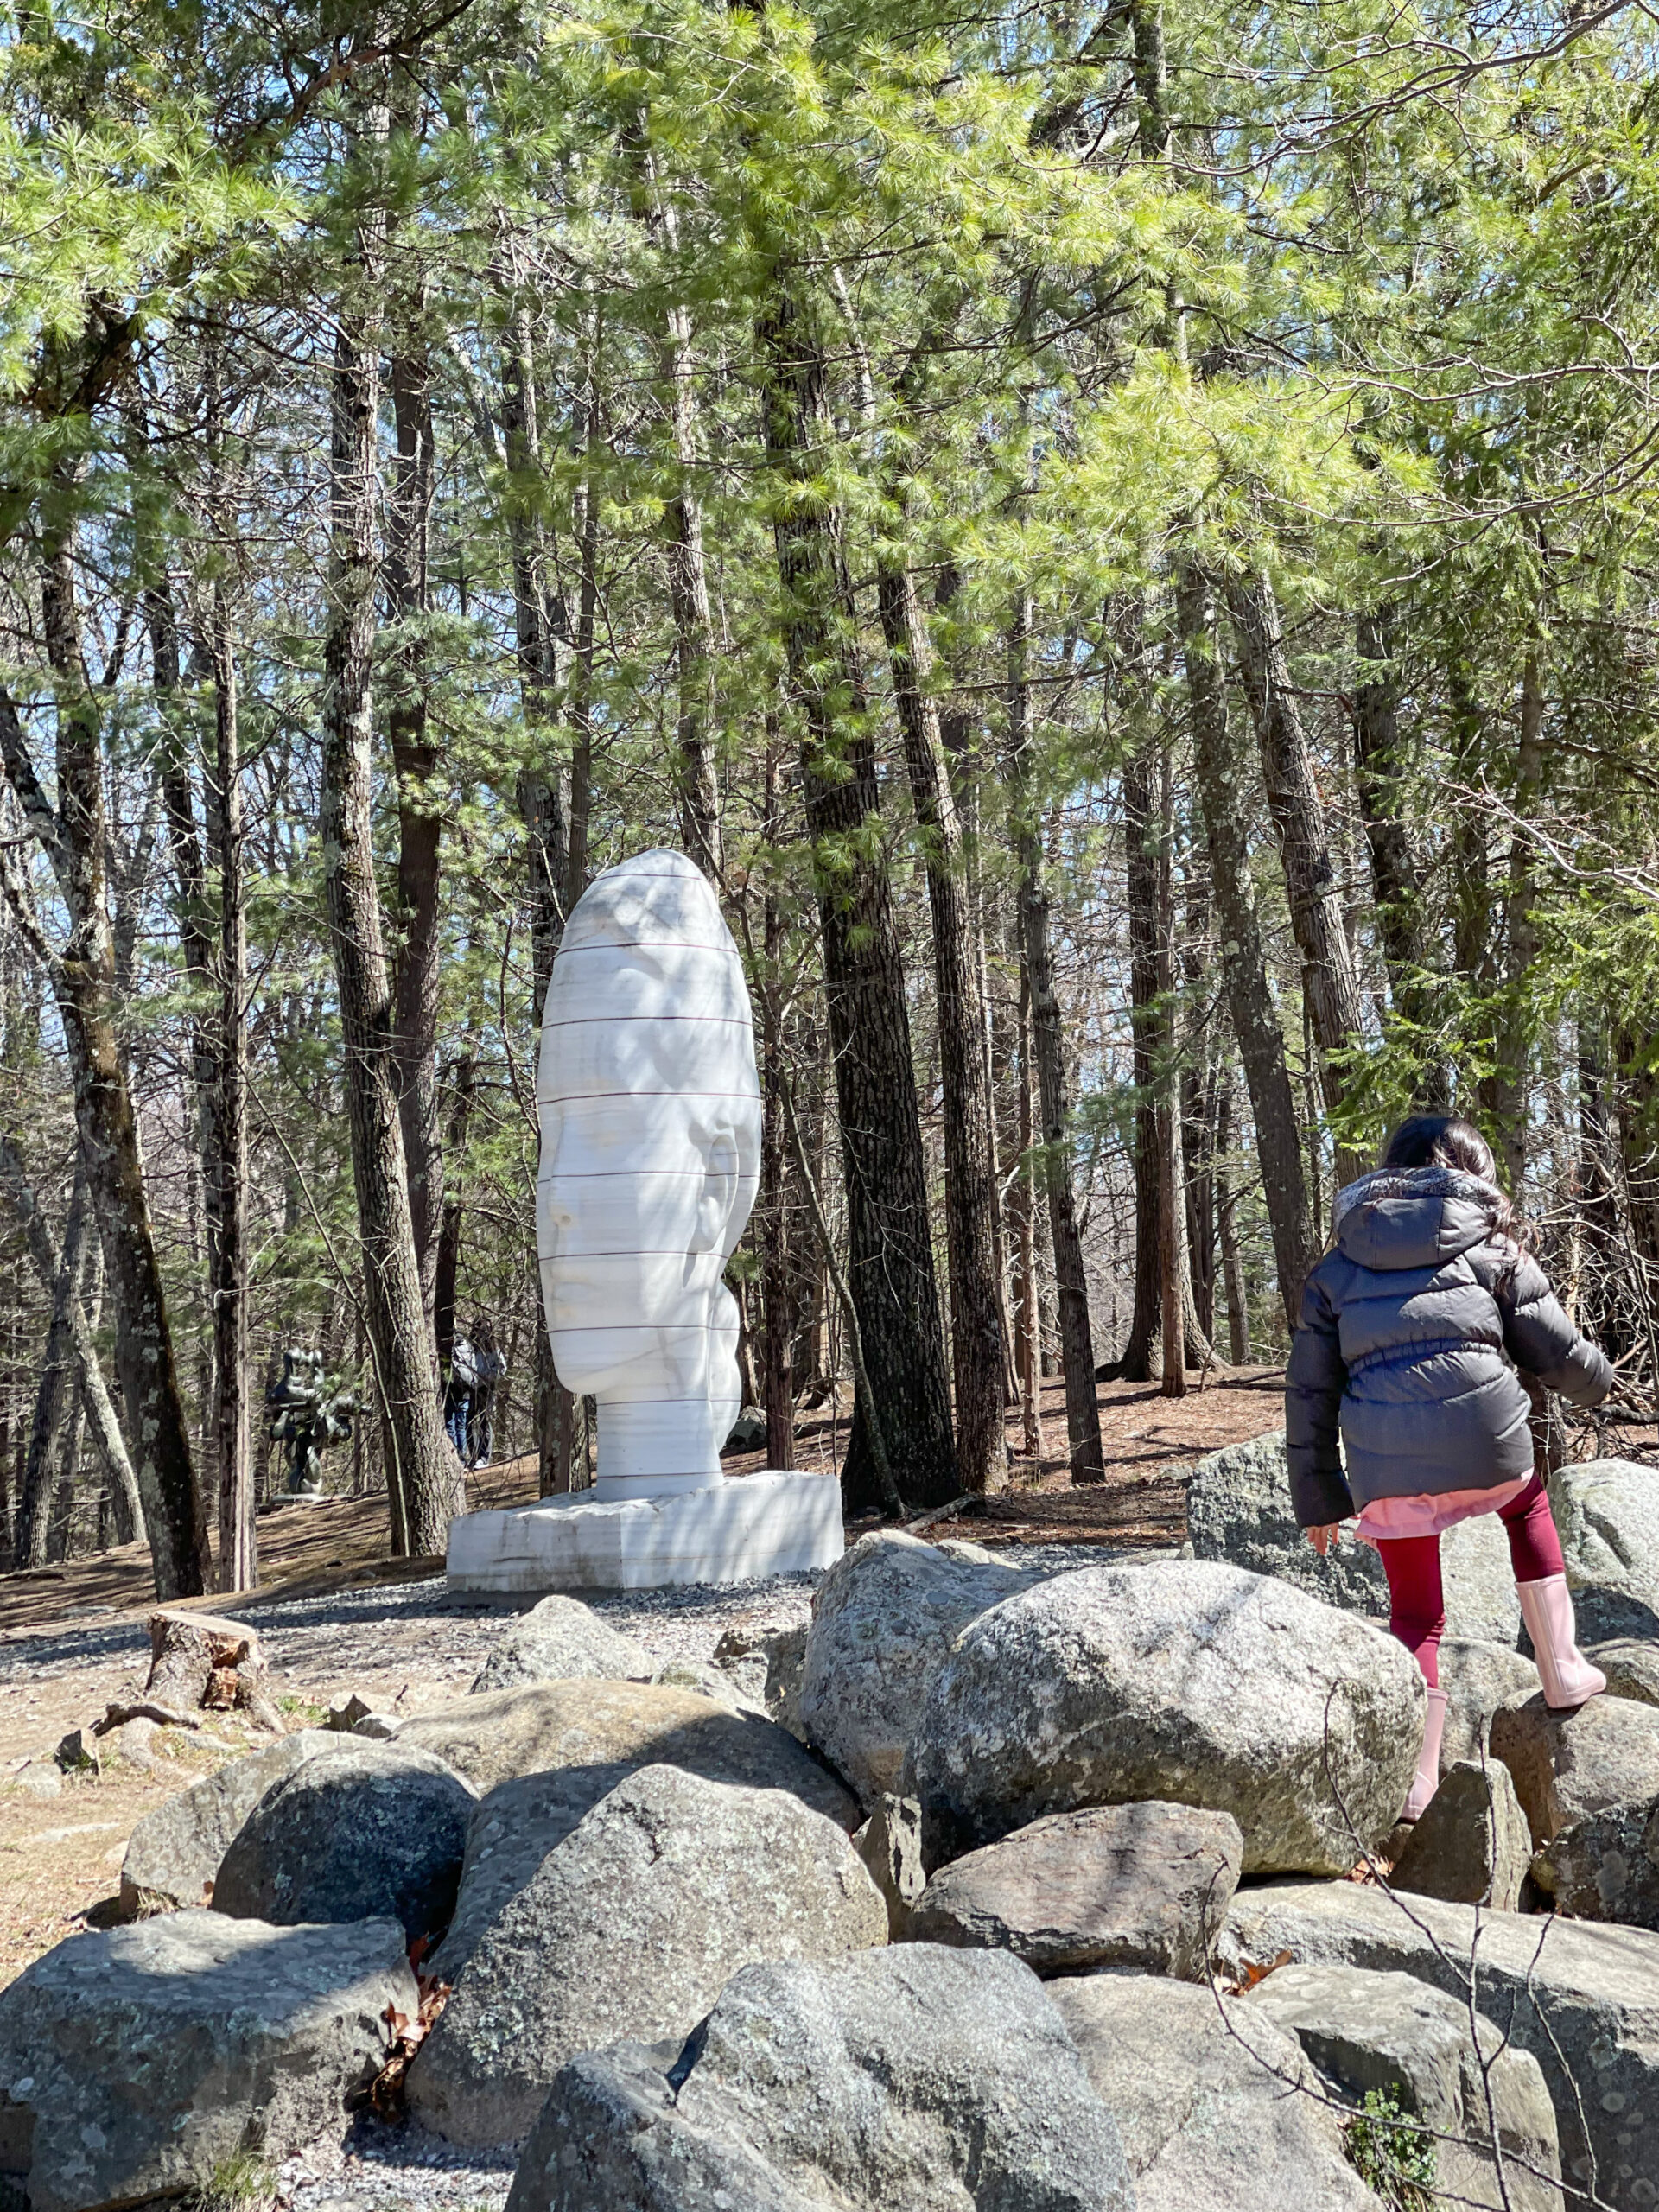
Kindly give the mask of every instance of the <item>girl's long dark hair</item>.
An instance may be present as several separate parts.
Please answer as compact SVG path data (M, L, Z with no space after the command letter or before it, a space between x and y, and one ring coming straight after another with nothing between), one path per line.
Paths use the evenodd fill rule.
M1465 1117L1425 1113L1410 1116L1397 1126L1387 1141L1379 1166L1405 1171L1437 1166L1465 1173L1490 1185L1499 1201L1494 1225L1501 1235L1514 1236L1512 1204L1498 1185L1497 1163L1491 1147L1478 1128Z

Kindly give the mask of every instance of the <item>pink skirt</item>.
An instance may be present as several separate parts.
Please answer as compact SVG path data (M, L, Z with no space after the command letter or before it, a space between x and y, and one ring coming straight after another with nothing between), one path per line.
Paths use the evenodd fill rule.
M1389 1497L1373 1501L1362 1512L1355 1533L1358 1541L1374 1545L1383 1541L1433 1535L1469 1517L1500 1510L1529 1487L1534 1478L1530 1474L1510 1483L1482 1489Z

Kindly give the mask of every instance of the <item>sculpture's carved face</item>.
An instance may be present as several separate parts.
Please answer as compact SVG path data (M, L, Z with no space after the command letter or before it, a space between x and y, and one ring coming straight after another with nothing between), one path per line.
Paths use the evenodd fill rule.
M682 855L653 851L598 877L572 914L548 991L538 1084L541 1145L537 1224L547 1322L556 1372L566 1389L614 1403L709 1406L718 1446L738 1408L737 1311L721 1277L753 1205L758 1181L760 1106L749 1004L739 957L708 882Z

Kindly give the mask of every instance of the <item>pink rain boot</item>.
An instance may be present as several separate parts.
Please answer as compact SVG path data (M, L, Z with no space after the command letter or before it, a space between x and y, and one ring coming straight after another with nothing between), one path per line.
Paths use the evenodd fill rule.
M1448 1699L1446 1692L1433 1687L1427 1690L1427 1707L1423 1742L1414 1781L1400 1816L1402 1822L1414 1822L1423 1815L1439 1787L1439 1766Z
M1576 1648L1574 1611L1564 1574L1557 1574L1541 1580L1519 1583L1516 1589L1548 1706L1556 1710L1573 1711L1606 1689L1606 1676Z

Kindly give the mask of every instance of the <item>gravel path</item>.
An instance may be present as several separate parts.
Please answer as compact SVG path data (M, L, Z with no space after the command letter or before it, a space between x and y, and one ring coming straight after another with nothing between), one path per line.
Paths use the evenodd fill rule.
M361 1663L383 1672L410 1666L426 1676L453 1681L463 1693L512 1617L535 1601L499 1602L448 1591L442 1575L420 1581L340 1592L249 1608L274 1668L297 1686L336 1681ZM805 1623L817 1573L807 1573L726 1586L693 1586L590 1597L585 1601L613 1627L636 1637L659 1661L706 1661L728 1628L779 1629ZM82 1668L148 1660L149 1637L143 1622L61 1624L0 1645L0 1682L49 1682ZM1130 1556L1108 1545L1009 1546L1020 1565L1057 1573Z

